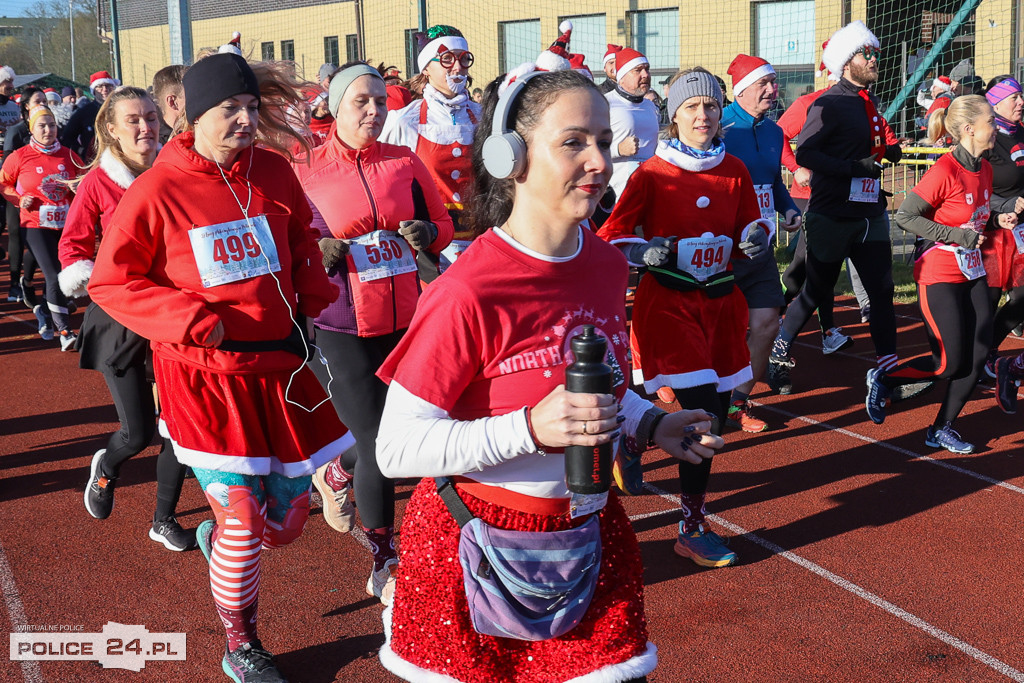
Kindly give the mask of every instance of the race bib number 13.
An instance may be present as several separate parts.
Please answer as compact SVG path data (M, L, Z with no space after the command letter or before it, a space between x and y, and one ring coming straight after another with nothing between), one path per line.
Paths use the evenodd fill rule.
M265 216L261 215L248 219L189 229L189 236L194 256L203 286L207 288L264 275L281 270L276 244Z

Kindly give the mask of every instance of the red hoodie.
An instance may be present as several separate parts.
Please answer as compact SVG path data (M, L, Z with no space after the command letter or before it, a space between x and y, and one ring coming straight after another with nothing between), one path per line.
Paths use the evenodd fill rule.
M295 369L301 360L287 351L258 352L225 352L209 347L210 336L219 321L224 325L225 339L243 342L287 339L293 328L287 302L297 301L298 312L313 318L339 294L327 278L310 224L312 216L303 192L286 159L271 151L251 148L243 151L231 167L224 170L230 189L215 164L194 153L194 135L185 132L168 142L152 167L127 189L103 238L88 291L93 300L119 322L152 342L154 355L216 372L252 373ZM252 231L219 227L240 220L251 188L250 218L260 225L264 216L270 232L254 239ZM263 267L275 250L280 269L275 272L284 298L271 274L246 275L237 271L244 267ZM224 266L215 274L206 266L206 286L200 272L199 261Z

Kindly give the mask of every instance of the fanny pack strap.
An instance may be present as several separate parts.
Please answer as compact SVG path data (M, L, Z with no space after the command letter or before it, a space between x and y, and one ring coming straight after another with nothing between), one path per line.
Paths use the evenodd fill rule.
M217 348L224 351L235 352L256 352L285 351L308 360L306 346L303 342L302 336L304 333L300 331L298 326L293 326L290 335L284 339L247 341L235 340L224 340ZM305 329L305 316L299 315L295 319Z
M436 477L434 480L437 487L438 494L445 503L452 516L461 528L470 522L474 517L459 495L455 488L452 480L448 477Z

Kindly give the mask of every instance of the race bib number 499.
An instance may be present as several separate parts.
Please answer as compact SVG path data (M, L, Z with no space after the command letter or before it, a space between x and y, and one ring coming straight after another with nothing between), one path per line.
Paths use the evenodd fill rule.
M265 216L260 215L247 220L233 221L189 230L189 236L194 256L203 286L207 288L264 275L281 270L276 244Z

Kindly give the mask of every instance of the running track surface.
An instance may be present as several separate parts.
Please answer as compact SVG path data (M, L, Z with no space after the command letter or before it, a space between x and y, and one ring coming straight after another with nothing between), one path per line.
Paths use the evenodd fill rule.
M870 424L863 409L864 374L874 360L866 328L850 307L838 307L837 319L857 340L848 353L823 359L818 333L809 330L797 340L794 396L772 397L761 384L754 398L771 431L754 435L729 431L726 448L716 459L708 505L713 529L729 537L742 562L737 567L706 571L672 553L678 514L674 463L660 451L645 456L648 495L623 500L638 533L645 566L647 617L661 661L650 681L1024 681L1024 652L1019 605L1024 580L1021 515L1024 506L1024 447L1019 417L999 413L989 385L979 386L957 427L980 448L971 456L958 456L925 448L922 432L934 415L940 391L894 406L884 426ZM77 369L78 358L37 337L33 315L18 304L0 303L0 376L5 379L0 411L0 631L55 625L99 633L107 622L145 625L152 633L183 632L187 635L186 661L150 661L140 673L85 662L0 663L1 681L220 681L224 637L209 594L206 564L200 552L171 553L146 537L155 499L155 446L123 466L113 516L94 521L82 507L91 454L104 445L117 420L101 375ZM331 531L315 508L302 538L285 550L266 553L260 605L260 635L290 680L313 683L395 681L375 659L382 637L379 605L363 593L370 558L356 537ZM900 306L900 353L906 358L927 348L915 306ZM177 519L192 529L211 514L194 478L186 481ZM410 495L412 482L403 481L399 491L399 513ZM1003 353L1024 350L1024 344L1011 337Z

